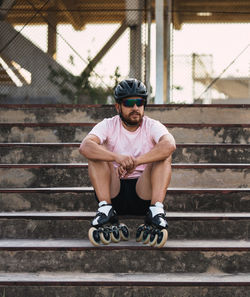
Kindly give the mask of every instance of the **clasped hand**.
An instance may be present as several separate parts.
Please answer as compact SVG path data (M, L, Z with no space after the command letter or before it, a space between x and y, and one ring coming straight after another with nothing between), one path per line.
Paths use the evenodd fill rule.
M120 178L122 178L129 174L129 173L133 172L134 169L138 166L137 161L134 157L125 155L117 155L116 162L120 165L118 168L118 174Z

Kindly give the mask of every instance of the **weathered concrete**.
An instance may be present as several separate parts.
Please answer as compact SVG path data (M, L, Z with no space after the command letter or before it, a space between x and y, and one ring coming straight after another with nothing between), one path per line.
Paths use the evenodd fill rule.
M92 128L94 124L66 124L68 123L56 125L50 124L43 125L43 124L36 125L28 124L0 124L0 142L7 143L17 142L46 143L55 143L76 142L80 143ZM225 126L194 125L186 126L166 125L170 133L174 136L177 143L219 143L250 144L250 127L242 125L242 126L233 125Z
M248 297L249 291L249 274L245 274L231 275L215 273L214 275L208 274L182 274L184 273L173 274L169 273L165 274L154 274L150 273L146 274L117 274L107 273L103 274L63 273L46 273L30 274L5 273L1 278L2 285L0 291L3 295L12 297L21 296L37 296L50 297L48 296L65 297L71 296L73 297L88 296L92 297L97 296L105 297L112 296L116 297L123 296L128 297L133 296L152 297L156 296L171 297L188 297L192 296L207 297L212 297L216 296L225 297L232 297L232 294L243 297ZM114 285L116 281L119 285Z
M5 188L12 187L82 187L91 185L87 173L87 166L79 164L70 164L62 165L58 164L50 165L51 164L43 165L37 164L31 165L24 165L20 164L16 169L16 166L11 166L4 168L0 164L0 186ZM189 187L221 188L225 187L244 188L250 187L250 170L249 166L244 164L240 167L225 164L225 166L219 166L213 164L208 168L204 165L197 166L192 164L183 166L181 165L173 164L172 178L170 185L172 187Z
M0 129L1 133L0 137L0 141L10 143L14 142L18 142L23 143L23 142L40 143L47 143L76 142L81 142L91 129L94 125L86 126L74 126L67 124L63 126L42 126L34 127L26 125L0 125Z
M97 207L97 203L94 196L93 190L70 190L62 189L57 191L53 188L45 190L47 189L38 189L30 189L30 191L24 191L16 189L10 189L5 192L0 190L0 211L4 212L19 211L96 211ZM186 189L180 190L169 189L166 196L165 203L166 210L172 212L186 211L191 212L246 212L250 212L250 189L233 189L229 190L223 189L214 190L210 189L204 190L190 190Z
M88 161L79 153L79 143L47 144L32 144L28 143L24 144L18 144L0 144L0 162L3 164L50 163L79 163ZM246 163L250 163L250 145L230 145L226 144L222 145L196 145L198 144L190 145L184 145L177 145L177 148L173 155L173 163Z
M73 272L75 271L87 273L104 273L108 271L110 273L125 273L127 272L134 273L208 273L214 271L222 273L250 273L250 252L238 251L178 251L165 249L161 250L148 248L140 250L139 245L138 248L116 249L115 247L111 250L102 249L76 250L57 250L51 251L47 250L7 251L2 250L0 257L0 271L17 272L31 272L33 273L45 270L49 272ZM93 266L93 258L95 262Z
M0 114L1 122L58 122L62 123L73 122L87 123L90 122L97 122L106 117L112 116L117 114L113 105L98 105L94 106L86 105L53 105L42 106L36 105L0 105ZM250 124L250 105L233 105L229 106L223 105L160 105L151 105L146 108L145 115L147 115L162 122L171 123L192 123L231 124Z
M93 297L99 296L100 297L118 297L122 296L127 297L133 296L148 297L153 297L157 296L166 297L188 297L192 296L207 297L215 297L213 296L228 297L236 296L245 297L249 297L249 286L241 286L237 285L228 287L223 285L215 287L201 284L200 286L190 287L179 285L168 287L160 286L154 287L146 285L142 287L134 286L103 286L101 283L100 286L79 286L75 287L70 285L60 286L20 286L16 284L5 286L1 286L0 291L8 297L25 296L48 297L54 296L57 297L80 297L84 296Z
M97 203L94 197L94 193L89 192L81 193L36 193L0 193L0 211L96 211Z
M25 213L21 214L8 214L0 213L0 238L17 239L27 238L38 239L69 238L80 239L87 238L87 234L90 227L90 222L95 214L86 215L79 213L65 213L59 214L47 213L29 214ZM250 225L249 215L239 214L224 215L216 213L212 214L174 213L167 213L169 225L169 238L174 239L191 239L195 240L204 239L221 239L250 240L250 235L249 231ZM138 226L144 221L144 217L132 218L125 218L121 217L120 221L128 225L132 238L135 238L135 233Z
M167 192L165 204L169 226L169 240L163 249L154 249L134 241L136 228L143 222L143 217L119 218L130 227L132 241L95 248L87 240L87 232L97 207L91 188L84 191L55 189L55 187L78 187L90 185L87 175L87 167L79 164L65 165L60 163L78 163L86 161L78 154L78 145L91 129L94 123L114 114L114 106L106 106L99 108L88 106L65 106L45 108L13 105L0 108L0 121L19 124L0 125L0 142L56 143L53 145L14 145L13 147L1 145L0 153L1 163L20 164L24 165L8 166L0 165L0 187L13 189L0 192L0 271L0 296L52 296L62 297L99 296L103 297L120 296L214 297L231 297L235 295L242 297L249 297L250 250L247 246L250 238L250 228L249 165L239 166L239 163L249 163L249 150L247 146L192 146L187 143L205 143L250 144L250 107L225 106L221 109L217 106L185 106L149 107L147 112L150 116L168 124L168 129L175 137L179 145L173 157L174 163L195 163L191 166L173 164L172 188L189 188L176 191L173 189ZM35 239L33 246L18 242L17 239ZM237 163L233 165L198 165L206 162L223 163ZM87 272L86 276L90 283L80 282L81 272ZM1 246L3 239L15 242L12 246ZM144 283L138 282L139 272L143 272ZM68 246L63 246L63 238L74 243ZM120 274L108 277L106 273L116 271ZM7 272L23 272L17 277ZM36 187L52 187L49 189L34 189ZM28 270L36 273L32 276L27 274ZM121 272L129 273L124 279ZM226 278L225 273L234 273ZM58 283L47 283L57 279ZM16 186L24 189L15 191ZM57 163L52 166L43 163ZM186 123L199 123L190 126ZM48 277L48 271L54 271ZM70 142L79 143L72 146ZM64 124L56 125L56 121ZM29 192L25 187L33 189ZM40 274L43 270L46 276ZM107 282L112 279L113 284ZM81 245L82 238L85 243ZM220 125L226 123L231 125Z

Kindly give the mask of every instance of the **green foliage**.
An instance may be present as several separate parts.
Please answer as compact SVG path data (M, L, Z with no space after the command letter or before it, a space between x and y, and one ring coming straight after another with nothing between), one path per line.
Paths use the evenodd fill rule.
M68 72L62 69L57 70L49 66L50 73L48 79L51 82L58 87L61 94L69 99L72 103L77 104L83 103L88 104L105 104L107 101L107 97L113 94L113 90L119 81L120 75L119 71L119 67L116 68L114 75L110 76L110 79L113 81L112 86L106 86L105 88L101 86L94 87L91 83L91 78L93 75L93 67L90 58L88 58L88 66L79 76L75 76ZM70 57L70 63L73 64L73 59L74 58Z

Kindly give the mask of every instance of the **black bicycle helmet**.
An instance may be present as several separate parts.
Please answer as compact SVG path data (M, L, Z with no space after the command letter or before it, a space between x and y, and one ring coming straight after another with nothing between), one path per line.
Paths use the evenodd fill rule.
M130 97L138 96L143 98L144 100L145 98L145 104L146 106L148 93L145 85L140 81L134 78L130 78L122 81L117 85L114 91L114 97L117 103L121 103L121 100L125 98Z

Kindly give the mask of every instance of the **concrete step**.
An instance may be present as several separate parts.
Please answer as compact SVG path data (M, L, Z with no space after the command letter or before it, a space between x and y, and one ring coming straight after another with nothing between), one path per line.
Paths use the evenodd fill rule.
M87 174L88 166L85 162L76 164L0 164L0 187L6 188L11 187L79 187L90 186L90 182ZM212 188L216 187L220 188L225 187L242 188L246 188L250 187L250 180L249 176L250 170L250 164L172 164L172 179L169 187L186 187L190 188L199 187Z
M0 271L8 273L35 273L43 271L56 272L66 272L103 273L107 272L114 273L125 273L129 271L131 273L208 273L212 271L223 274L230 273L250 273L250 241L222 240L169 240L164 248L158 249L138 243L134 240L127 242L113 243L107 246L94 247L88 240L71 240L59 239L57 240L0 240L0 260L1 266Z
M32 123L41 122L55 122L62 123L75 121L76 122L88 122L99 121L105 117L109 117L117 114L113 105L28 105L0 104L0 116L1 122L28 122ZM148 105L146 109L145 114L160 121L165 122L179 123L180 121L183 123L217 123L250 124L250 105L176 105Z
M90 227L90 222L93 218L96 212L0 212L0 239L59 239L59 238L86 239L88 231ZM249 240L250 213L182 213L168 212L167 216L169 224L169 238L174 239L194 239L198 240L205 239L221 239L244 240ZM131 238L135 238L135 233L138 226L143 223L144 218L135 216L121 216L120 221L126 224L129 228L131 232Z
M81 188L0 188L0 212L25 211L96 211L97 205L92 187ZM246 212L250 212L250 188L199 188L169 188L165 200L165 207L167 211L174 212Z
M23 143L27 142L38 143L53 143L76 142L81 142L86 135L93 127L96 123L77 123L73 122L63 123L19 123L14 122L10 123L4 123L0 124L0 142L8 143L13 142L19 142ZM250 124L220 124L210 123L212 124L179 123L175 124L170 122L164 122L170 133L172 133L177 143L234 143L249 144L250 140Z
M78 163L87 161L83 156L79 154L79 149L80 143L0 143L0 162L4 164L9 164L13 163L17 164L34 163ZM250 144L190 144L177 144L177 148L173 155L173 163L179 163L181 162L186 163L250 163Z
M100 296L103 297L113 296L111 297L129 296L152 297L156 296L173 297L188 297L192 296L207 297L221 296L226 297L238 296L243 297L249 297L250 273L238 274L225 274L215 273L203 274L193 273L195 274L171 273L157 274L151 273L144 274L136 273L124 273L120 274L112 273L66 273L41 272L39 273L4 273L0 274L0 292L4 296L12 297L23 296L50 297L48 296L73 297L85 296L92 297Z

